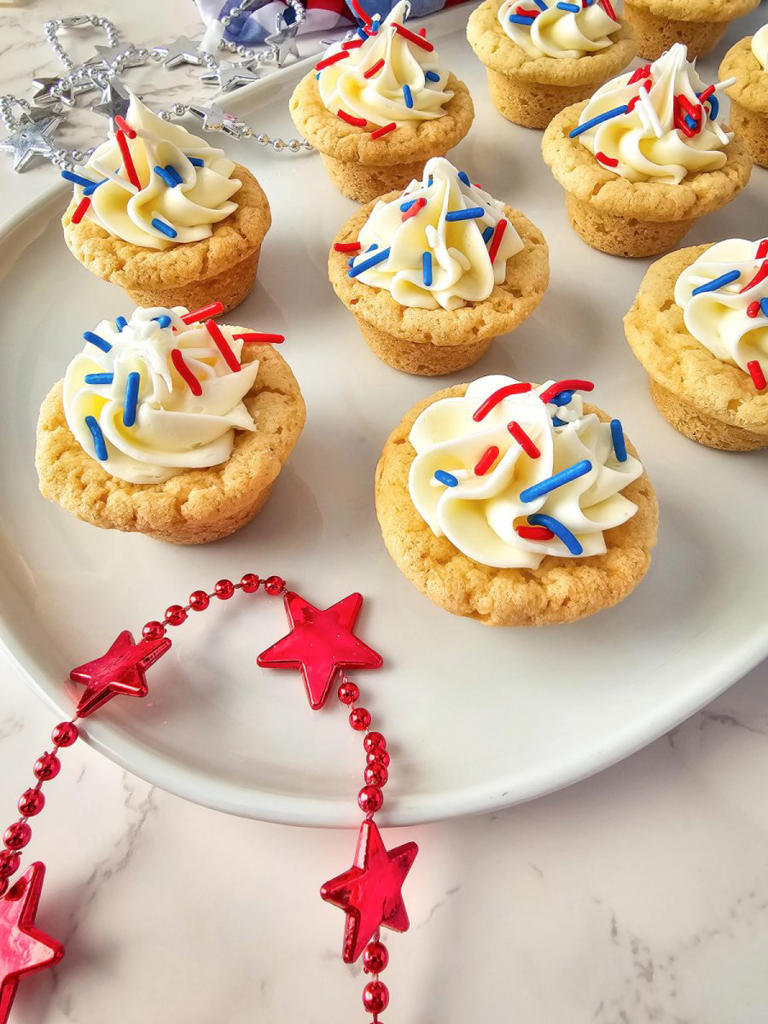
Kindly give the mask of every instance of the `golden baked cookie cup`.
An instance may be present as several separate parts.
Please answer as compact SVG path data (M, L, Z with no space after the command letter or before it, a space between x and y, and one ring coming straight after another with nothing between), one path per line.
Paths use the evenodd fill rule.
M285 360L269 345L256 345L243 348L242 363L259 359L259 371L254 385L242 400L257 424L253 432L237 430L230 459L218 466L181 472L160 484L134 484L107 473L78 443L67 424L62 399L62 380L55 384L42 404L37 427L36 464L41 494L82 520L102 528L142 533L163 541L181 544L201 544L227 537L250 521L266 502L284 464L300 435L305 421L305 407L297 381Z
M651 265L645 276L632 306L624 319L625 334L632 351L648 374L651 395L658 409L673 427L685 436L705 446L728 451L748 451L768 447L768 391L758 393L749 375L738 367L720 360L686 330L682 310L674 300L675 284L680 274L711 246L701 245L678 250L665 256Z
M603 167L580 141L568 135L579 124L579 116L587 103L583 102L566 108L552 120L543 135L542 148L544 160L565 192L569 220L576 233L592 247L608 254L627 257L644 257L658 255L676 246L698 218L727 204L744 188L750 177L752 159L745 145L736 137L722 149L728 159L719 170L694 172L677 185L655 182L632 182Z
M290 100L290 112L297 129L319 151L329 177L335 186L348 198L365 203L391 190L402 189L412 180L422 176L424 165L429 158L444 155L462 140L469 130L474 116L474 107L466 85L451 74L443 88L454 93L442 116L431 120L407 123L378 138L372 137L370 128L361 128L347 123L326 108L321 100L314 70L298 83Z
M625 0L624 15L633 28L636 36L638 55L647 60L655 60L674 43L679 42L686 44L691 59L703 56L710 52L724 34L730 22L756 8L760 0Z
M490 95L496 109L510 122L537 129L545 128L552 118L566 106L590 97L597 88L626 68L635 56L634 34L630 26L624 22L610 46L596 53L577 58L531 57L506 35L497 18L500 3L496 0L486 0L470 14L466 36L476 55L486 67Z
M160 306L167 308L179 306L195 309L220 300L224 313L241 303L252 288L256 277L262 243L271 223L270 207L266 196L256 179L245 167L236 164L232 174L243 183L236 193L237 209L224 220L212 226L212 236L199 241L183 243L161 250L135 245L112 235L88 217L74 224L72 217L79 203L73 198L62 219L65 241L72 254L89 270L97 276L124 289L136 304L143 307Z
M637 513L625 523L604 533L608 550L602 555L576 559L547 556L537 569L492 568L478 563L460 552L446 537L436 537L413 505L408 486L410 467L416 454L408 438L414 422L424 409L442 398L462 396L468 386L464 384L441 390L410 410L388 438L376 471L375 484L376 510L386 547L401 572L434 603L453 614L468 617L489 626L539 626L571 622L617 604L631 592L648 570L657 533L658 513L656 495L645 473L621 492L638 507ZM584 412L596 412L605 422L611 418L587 404ZM635 456L635 448L627 440L627 450Z
M349 277L348 253L336 250L336 245L354 242L376 204L372 201L350 218L336 236L329 255L329 277L337 296L355 317L362 336L374 353L393 368L421 376L448 374L472 365L485 353L495 337L513 330L532 313L541 300L549 282L548 248L542 232L520 212L507 207L504 214L519 234L525 248L508 260L505 282L495 286L488 299L451 310L439 309L430 310L401 306L386 289L375 288ZM380 198L384 203L398 198L400 189Z
M755 163L768 168L768 72L764 69L751 49L752 37L747 37L736 43L726 54L719 68L719 77L723 79L736 78L736 82L726 90L731 102L730 115L732 127L748 148Z

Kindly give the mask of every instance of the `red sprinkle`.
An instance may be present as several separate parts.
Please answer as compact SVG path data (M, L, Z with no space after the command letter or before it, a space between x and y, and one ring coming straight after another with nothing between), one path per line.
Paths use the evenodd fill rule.
M678 102L691 117L698 119L700 111L698 107L694 107L687 98L683 94L679 94L676 98Z
M534 9L524 8L519 6L515 8L515 13L520 16L536 18L541 13L539 9Z
M598 2L603 8L606 12L614 21L619 21L609 0L598 0Z
M378 139L384 135L396 129L397 125L396 122L392 122L378 128L370 133L370 139Z
M370 17L358 1L359 0L350 0L351 7L366 29L367 30L373 25Z
M768 238L762 240L759 244L756 255L756 259L764 259L768 254Z
M636 70L628 81L627 85L634 84L642 79L647 78L650 74L650 64L646 64Z
M422 197L420 197L410 206L408 210L403 213L401 219L403 222L415 216L426 204L426 200Z
M125 134L130 139L136 138L136 131L130 127L121 115L115 115L114 119L116 124Z
M134 165L125 134L122 130L116 133L116 139L121 152L125 169L130 181L137 189L141 189L141 183Z
M499 455L499 448L494 445L490 445L485 451L474 468L475 474L479 476L485 475L491 467Z
M196 397L202 396L202 388L200 382L194 375L186 363L180 350L176 348L171 350L171 359L174 367Z
M747 363L747 368L757 391L763 391L766 387L766 379L759 363L757 360L752 360Z
M367 124L367 120L364 118L360 118L350 114L343 110L339 109L337 112L337 117L338 117L347 123L354 126L363 127Z
M334 250L338 252L358 252L362 247L359 241L344 243L334 243Z
M184 314L180 317L183 322L188 325L219 315L223 310L223 304L220 302L214 302L195 310Z
M566 379L554 383L538 396L546 404L557 395L564 391L578 390L591 391L594 389L594 384L590 381L578 379Z
M422 27L418 29L418 33L417 34L423 37L426 37L426 27Z
M71 218L71 223L78 224L80 222L87 211L91 203L90 197L84 197L78 205Z
M757 301L753 301L749 303L746 311L746 315L750 318L755 318L759 315L760 311L760 303Z
M352 50L358 48L362 46L364 41L358 38L341 43L341 48L345 50Z
M498 221L492 237L489 249L489 257L492 264L495 260L504 234L507 226L507 220L503 218Z
M315 70L319 71L349 56L349 49L342 50L335 53L321 61L315 66Z
M699 102L703 103L713 95L715 91L715 85L711 85L703 91L699 97Z
M384 66L385 62L383 58L379 60L366 71L364 73L363 77L367 79L372 77Z
M768 275L768 260L764 260L753 279L742 288L740 294L748 290L754 286L762 282Z
M489 396L473 414L473 420L477 422L481 421L490 413L493 408L507 397L517 394L521 394L532 390L532 385L529 383L518 382L500 388Z
M519 526L515 528L519 536L524 539L537 540L549 540L554 538L554 533L547 528L542 526L532 526Z
M595 154L596 159L603 164L608 167L614 167L618 166L619 161L615 158L610 157L600 151Z
M232 336L236 339L241 340L246 344L253 343L279 344L285 341L284 336L279 334L262 333L258 332L243 332Z
M523 450L531 459L536 459L540 457L540 451L536 445L524 429L516 421L512 421L508 424L507 429Z
M405 38L429 52L434 51L434 46L421 36L414 33L407 29L399 23L393 23L393 26L397 34L401 35Z
M241 370L241 366L229 344L218 325L214 321L210 319L204 324L208 332L230 370L237 373Z

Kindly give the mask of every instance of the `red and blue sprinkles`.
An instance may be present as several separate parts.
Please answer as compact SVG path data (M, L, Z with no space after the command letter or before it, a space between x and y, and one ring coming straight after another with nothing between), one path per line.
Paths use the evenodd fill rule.
M528 521L531 525L544 527L549 530L562 541L571 554L577 556L583 554L583 547L573 533L558 520L551 516L540 513L536 513L528 516Z
M129 373L126 382L123 410L123 425L130 428L135 424L137 411L140 383L140 374L135 371Z
M108 454L104 437L99 425L94 416L90 415L85 417L85 424L92 436L96 458L100 461L108 461Z

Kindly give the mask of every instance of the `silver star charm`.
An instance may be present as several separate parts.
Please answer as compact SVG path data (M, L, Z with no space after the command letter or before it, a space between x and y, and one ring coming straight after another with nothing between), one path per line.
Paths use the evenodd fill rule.
M299 59L300 55L298 49L296 39L299 27L298 21L294 21L292 24L288 25L284 23L282 28L264 40L266 44L274 46L277 51L275 57L275 61L278 67L282 67L288 58L292 56Z
M201 80L207 84L217 85L224 91L230 91L258 80L258 74L251 71L243 64L234 64L226 60L220 62L217 69L210 69L201 75Z
M51 95L51 90L60 83L61 79L55 76L49 77L39 76L32 79L33 85L37 87L37 91L32 95L32 102L37 103L40 107L47 106L53 106L58 102L56 98Z
M0 140L0 150L13 153L13 171L22 172L35 155L49 156L53 149L53 137L62 119L57 115L46 113L41 120L27 120L5 139Z
M87 66L108 66L119 57L125 57L122 65L122 69L142 66L146 61L137 54L132 44L124 44L115 46L101 45L95 45L96 54L85 62Z
M206 106L200 105L188 105L188 112L201 120L203 131L222 131L235 138L239 138L242 133L242 123L230 113L225 113L219 105L213 103Z
M106 117L114 124L114 118L119 115L124 118L127 112L130 102L130 95L120 80L115 77L109 77L103 88L101 99L98 103L91 104L89 109L93 112Z
M164 55L163 62L164 66L171 69L183 64L200 65L202 61L199 51L199 44L185 36L181 36L168 45L156 46L154 50Z

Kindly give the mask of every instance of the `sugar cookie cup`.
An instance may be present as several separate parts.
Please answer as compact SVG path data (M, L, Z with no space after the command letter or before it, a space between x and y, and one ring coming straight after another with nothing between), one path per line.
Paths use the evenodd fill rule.
M686 45L692 58L702 57L709 53L724 34L730 22L754 9L760 0L625 0L625 17L635 30L638 56L653 61L677 41Z
M675 285L680 275L711 247L702 244L672 252L653 263L645 275L633 304L624 318L625 335L634 354L648 375L651 396L659 411L678 432L702 445L726 451L752 451L768 447L768 390L758 391L749 375L738 366L721 360L691 334L686 327L683 309L675 302Z
M136 305L198 308L216 301L221 302L225 312L239 305L249 294L256 278L262 244L271 223L271 213L267 197L254 176L242 165L236 164L233 173L243 183L237 193L237 209L224 220L214 225L210 237L159 250L137 245L114 236L94 221L74 219L80 200L76 198L71 201L62 219L65 241L70 251L84 267L101 279L124 289Z
M443 375L465 368L478 360L497 336L512 331L531 314L541 300L549 281L548 249L542 233L519 211L506 207L503 213L518 235L523 247L507 260L504 280L494 284L487 298L451 309L441 308L430 309L401 305L387 288L372 286L350 275L350 247L358 245L358 236L378 204L374 202L368 204L351 217L339 231L329 253L329 277L337 296L354 316L363 338L376 355L395 369L422 376ZM403 196L396 191L380 198L379 204L399 201Z
M330 180L348 198L365 203L391 190L405 187L414 177L420 177L426 162L430 157L444 155L461 141L468 132L474 117L474 107L466 85L450 74L446 88L454 93L446 106L444 115L434 120L406 123L379 137L375 128L350 125L325 107L320 96L314 71L299 82L290 100L290 112L297 129L319 151Z
M726 54L720 66L719 74L722 79L737 79L726 91L731 101L730 119L734 130L748 148L755 163L763 167L768 167L768 72L759 61L753 50L753 42L756 37L747 37L736 43ZM766 37L766 47L768 50L768 32L765 26L761 31Z
M567 106L589 97L597 87L623 70L635 56L634 33L628 23L622 22L606 48L577 57L531 56L505 33L499 21L499 0L485 0L470 16L467 28L467 37L477 57L486 67L490 96L495 107L507 120L523 126L538 129L545 128L556 114Z
M122 455L113 448L106 427L98 433L106 449L94 456L74 433L68 404L66 379L55 384L42 403L37 426L35 463L42 495L81 520L104 529L142 533L159 540L179 544L200 544L226 537L247 524L264 506L290 453L304 428L305 408L299 387L287 363L270 344L245 344L239 359L243 374L256 359L259 367L253 382L241 400L248 417L252 418L254 429L236 429L230 452L220 464L183 469L155 483L138 483L107 471L104 466ZM86 399L91 412L97 416L101 399L94 395ZM223 327L227 338L246 329ZM142 430L142 415L139 410L135 423ZM98 391L97 376L90 378ZM129 460L122 459L120 473ZM180 384L174 371L174 386Z
M417 453L410 439L413 425L421 414L437 401L465 396L469 385L461 384L438 392L412 408L389 436L377 468L375 482L376 510L386 548L403 575L434 603L452 614L468 617L488 626L539 626L569 623L614 605L626 598L648 571L657 533L658 510L655 493L645 472L622 490L622 494L637 510L626 522L604 532L606 550L602 554L578 558L546 555L536 568L500 568L486 565L460 551L445 535L437 537L414 505L409 488L409 479ZM603 422L609 417L592 406L584 406L584 413L595 412ZM637 454L629 441L625 441L627 451L632 458Z
M569 220L576 233L593 248L612 255L627 257L644 257L657 255L675 247L699 218L720 208L732 200L747 184L751 173L752 159L745 145L736 137L724 147L726 162L720 170L693 172L677 185L651 181L634 182L618 176L598 162L589 150L569 134L578 126L580 115L586 106L585 102L568 107L555 117L544 132L542 147L544 160L565 192Z

